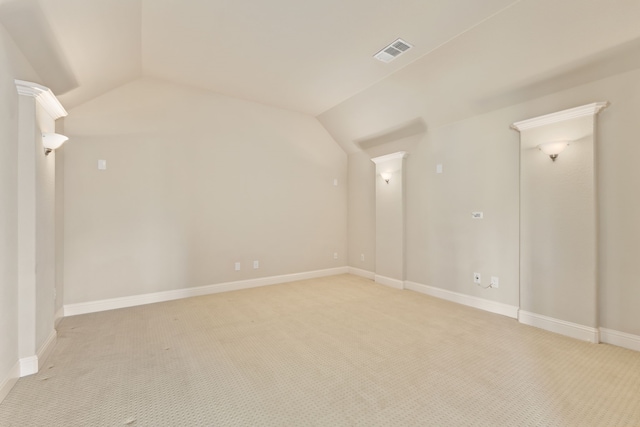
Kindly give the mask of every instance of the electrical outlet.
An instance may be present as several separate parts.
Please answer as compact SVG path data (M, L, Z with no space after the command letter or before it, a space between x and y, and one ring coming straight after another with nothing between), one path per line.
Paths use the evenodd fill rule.
M477 284L481 284L481 274L476 272L474 272L473 279L474 283Z
M336 261L338 258L338 253L336 252L334 252L333 257Z
M495 276L491 276L490 285L491 288L499 288L499 277Z
M253 269L258 269L259 267L259 262L258 260L254 260L253 263Z
M241 263L239 262L235 262L235 271L240 271L241 267Z
M363 254L361 254L361 261L365 261L365 255Z

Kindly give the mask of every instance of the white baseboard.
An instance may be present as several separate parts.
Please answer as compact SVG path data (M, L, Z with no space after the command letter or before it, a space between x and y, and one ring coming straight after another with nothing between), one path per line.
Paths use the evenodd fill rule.
M57 327L59 323L62 319L64 316L64 307L60 307L56 312L54 315L54 327Z
M37 373L53 350L57 342L57 331L54 329L47 338L35 355L19 359L19 378Z
M348 267L348 273L354 275L355 275L366 278L371 280L375 280L375 273L366 270L360 269L353 267Z
M376 274L375 273L374 278L375 282L390 287L401 290L404 289L404 281L387 277Z
M599 343L599 332L597 328L590 327L542 315L520 310L518 318L520 323L536 327L573 338L594 343Z
M604 328L600 328L600 338L601 342L617 346L636 351L640 351L640 336L626 333Z
M405 281L405 289L411 290L449 301L461 304L516 319L518 318L518 307L481 298L430 286L421 284L415 282Z
M21 370L20 367L20 361L17 361L15 364L6 375L6 377L0 381L0 403L1 403L19 379Z
M222 283L204 286L166 291L161 292L80 303L64 305L64 317L129 307L211 294L271 285L348 273L349 269L345 266L323 270L260 278L241 281Z
M57 332L54 328L50 334L37 353L38 365L38 370L41 368L54 349L57 342Z
M20 377L22 377L34 374L38 372L38 357L35 355L27 357L19 359L20 371Z

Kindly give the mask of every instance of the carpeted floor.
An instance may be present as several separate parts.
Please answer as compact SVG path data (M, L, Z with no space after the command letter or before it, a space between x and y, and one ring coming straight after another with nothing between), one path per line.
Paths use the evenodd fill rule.
M60 324L57 348L38 374L20 379L0 407L0 426L445 426L640 426L640 353L612 346L588 344L519 324L517 321L408 291L398 291L355 276L344 275L65 318Z

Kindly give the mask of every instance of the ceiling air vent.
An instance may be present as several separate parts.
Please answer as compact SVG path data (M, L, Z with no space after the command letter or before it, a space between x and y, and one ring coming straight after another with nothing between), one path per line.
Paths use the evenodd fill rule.
M391 61L403 53L410 49L412 45L401 39L397 39L389 45L384 48L374 55L375 58L383 62L387 63Z

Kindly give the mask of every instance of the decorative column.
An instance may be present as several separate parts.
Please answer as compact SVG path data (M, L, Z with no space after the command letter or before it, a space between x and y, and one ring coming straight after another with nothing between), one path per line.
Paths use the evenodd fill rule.
M520 195L520 322L594 343L599 342L598 326L596 189L595 180L595 133L596 115L609 104L602 102L587 105L515 123L511 126L520 132L521 150Z
M68 115L49 88L34 83L16 80L15 83L19 96L18 167L18 254L19 258L18 271L18 316L20 377L38 372L39 366L54 347L56 340L54 325L55 283L55 154L53 150L47 157L43 143L43 133L55 133L55 119Z
M376 165L376 267L375 282L399 289L404 289L405 270L404 213L404 175L403 171L404 163L407 153L402 151L371 159Z

